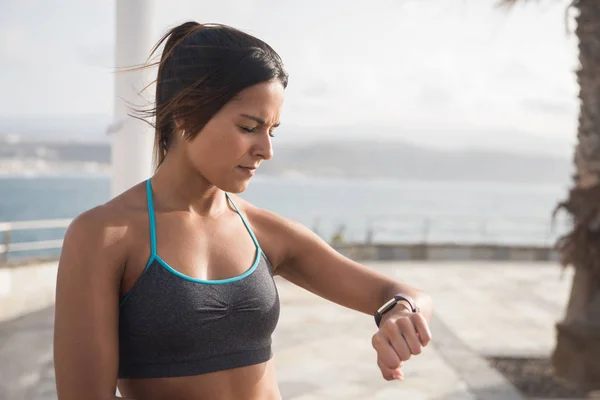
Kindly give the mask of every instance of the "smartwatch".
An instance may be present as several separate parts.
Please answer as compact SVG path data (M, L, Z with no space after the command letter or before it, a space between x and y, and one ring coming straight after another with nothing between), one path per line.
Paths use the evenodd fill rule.
M404 294L397 294L391 299L383 305L375 312L374 316L377 327L379 327L383 315L391 310L396 306L398 302L403 301L408 303L412 312L416 313L420 311L413 299L409 296Z

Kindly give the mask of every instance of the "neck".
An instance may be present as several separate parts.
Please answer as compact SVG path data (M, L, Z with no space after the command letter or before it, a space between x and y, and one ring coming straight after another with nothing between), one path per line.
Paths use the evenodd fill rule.
M160 208L170 211L187 211L202 216L214 216L221 215L227 206L227 202L224 192L210 182L191 167L180 162L178 157L170 157L167 155L158 170L152 178L152 184L155 200L157 197Z

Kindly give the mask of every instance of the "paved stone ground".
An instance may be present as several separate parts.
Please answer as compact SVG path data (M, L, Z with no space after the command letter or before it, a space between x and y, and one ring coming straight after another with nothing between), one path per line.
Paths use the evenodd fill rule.
M434 297L436 312L431 326L434 340L421 355L410 360L404 367L405 380L401 382L386 382L380 377L370 339L375 330L372 318L330 303L278 278L282 307L280 323L274 336L274 348L280 386L284 399L297 400L369 399L454 400L488 399L521 400L522 396L495 370L489 367L482 357L488 355L548 355L554 344L554 324L562 315L570 287L572 273L568 270L563 274L558 265L550 263L442 263L385 262L368 265L426 290ZM52 327L53 309L50 308L0 325L0 400L43 400L56 399L52 361Z
M0 400L43 400L56 398L52 360L53 308L48 308L5 323L0 324Z

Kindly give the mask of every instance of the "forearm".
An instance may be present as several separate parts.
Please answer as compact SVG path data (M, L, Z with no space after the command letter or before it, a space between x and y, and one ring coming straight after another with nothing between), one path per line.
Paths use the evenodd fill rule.
M129 397L120 397L115 395L105 399L108 400L136 400L136 399ZM58 398L60 400L64 398L64 396L59 395Z

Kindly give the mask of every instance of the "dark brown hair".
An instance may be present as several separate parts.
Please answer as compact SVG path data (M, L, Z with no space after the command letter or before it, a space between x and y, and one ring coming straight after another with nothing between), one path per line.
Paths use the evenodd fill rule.
M157 170L160 167L172 142L176 129L176 119L185 133L184 139L190 140L196 136L213 116L228 102L244 89L257 84L274 80L278 80L285 88L288 82L288 75L278 54L266 43L250 35L228 26L219 24L201 24L191 21L182 24L173 28L164 35L152 49L149 59L155 55L164 42L164 48L159 62L151 65L158 65L155 105L148 110L140 111L146 121L153 118L155 132L154 159Z

